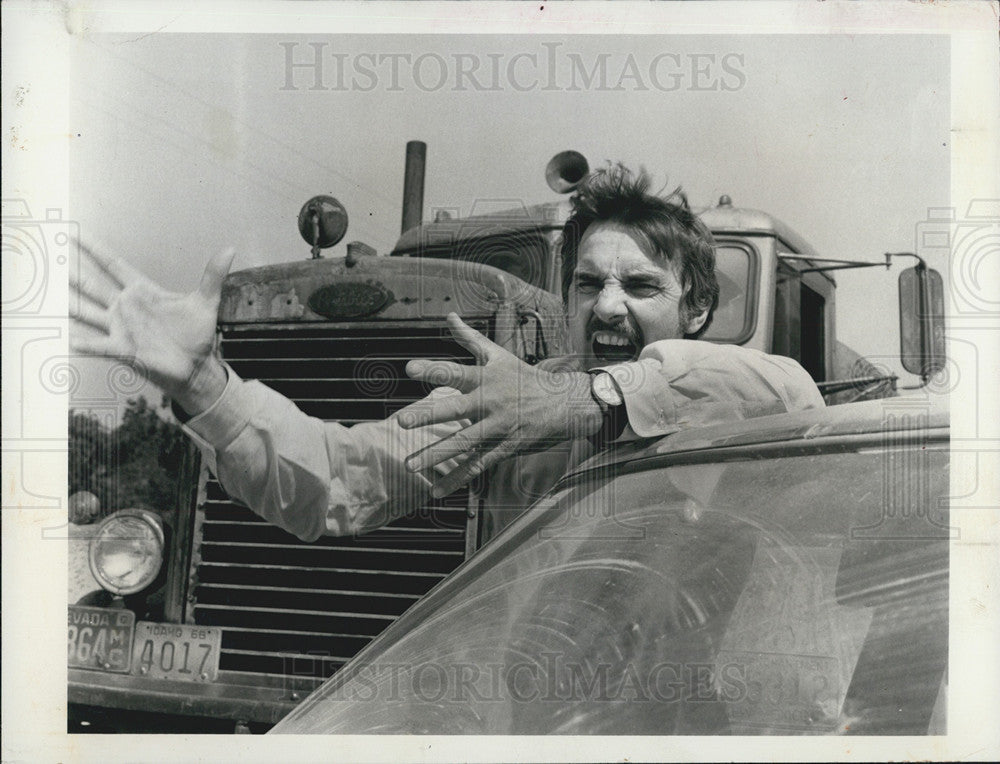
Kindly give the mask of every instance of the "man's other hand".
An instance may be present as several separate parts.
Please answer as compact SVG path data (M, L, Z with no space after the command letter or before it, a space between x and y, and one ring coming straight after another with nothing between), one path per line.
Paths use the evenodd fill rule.
M124 261L80 242L80 247L85 256L80 274L71 274L70 288L78 297L71 343L73 352L123 361L160 388L189 414L194 415L206 409L221 395L226 383L226 371L214 354L215 330L222 286L235 254L232 248L220 253L208 262L198 289L186 294L170 292L160 287Z
M454 457L460 465L434 484L434 497L446 496L504 459L519 453L542 450L570 439L590 436L600 431L603 419L601 409L590 393L590 375L579 372L550 372L530 366L468 326L452 313L447 319L452 333L459 343L473 354L479 365L473 366L443 361L414 360L407 364L407 374L411 377L434 385L454 388L462 394L419 401L402 410L398 415L401 425L408 429L430 424L466 419L472 423L458 432L410 456L406 466L413 471L424 470Z

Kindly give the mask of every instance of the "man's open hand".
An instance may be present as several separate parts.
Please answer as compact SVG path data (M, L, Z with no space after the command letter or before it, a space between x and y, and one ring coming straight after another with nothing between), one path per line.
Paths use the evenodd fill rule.
M79 310L73 317L75 324L70 348L81 354L120 360L133 366L139 373L158 386L191 415L208 407L221 394L226 382L225 371L212 352L222 283L229 270L234 254L233 250L224 251L209 261L198 288L187 295L164 290L125 262L81 243L80 247L86 256L80 273L71 275L70 287L78 297Z
M436 497L447 495L504 459L518 453L542 450L570 439L590 436L598 432L602 424L602 412L590 393L590 376L579 372L549 372L528 365L466 325L453 313L447 319L454 338L477 359L480 365L472 366L443 361L416 360L408 363L407 372L410 377L435 385L454 388L463 394L437 398L429 398L410 405L398 414L403 428L467 419L472 423L458 432L410 456L406 465L413 471L423 470L451 458L459 459L460 465L435 483L433 492Z

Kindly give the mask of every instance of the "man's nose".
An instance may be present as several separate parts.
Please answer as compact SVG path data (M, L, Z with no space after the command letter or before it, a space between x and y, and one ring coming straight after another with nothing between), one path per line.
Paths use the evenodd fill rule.
M606 324L615 324L627 317L628 313L624 294L621 289L605 287L600 293L593 309L594 314Z

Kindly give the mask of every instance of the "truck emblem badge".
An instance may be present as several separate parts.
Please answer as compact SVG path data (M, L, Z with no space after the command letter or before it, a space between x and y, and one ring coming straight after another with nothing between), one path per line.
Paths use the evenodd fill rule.
M379 312L395 301L392 293L379 284L371 283L347 283L327 284L313 292L308 299L308 304L311 310L318 314L331 319L347 319L371 315Z

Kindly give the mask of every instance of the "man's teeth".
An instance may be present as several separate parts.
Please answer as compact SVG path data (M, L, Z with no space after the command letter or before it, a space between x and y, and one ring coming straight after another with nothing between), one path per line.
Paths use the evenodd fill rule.
M606 332L595 332L594 339L598 342L606 345L625 346L630 344L629 340L619 335Z

